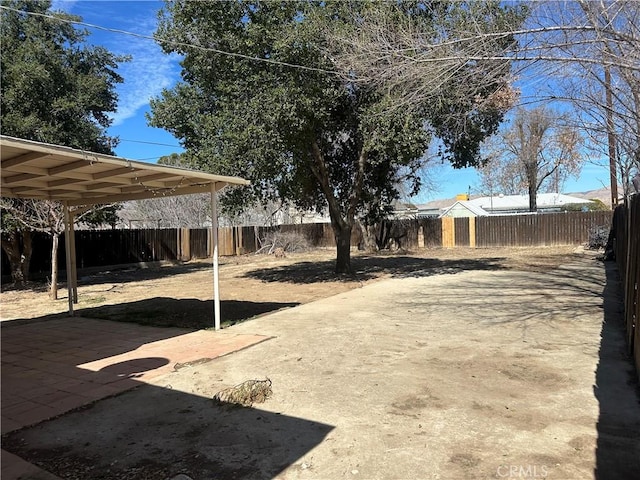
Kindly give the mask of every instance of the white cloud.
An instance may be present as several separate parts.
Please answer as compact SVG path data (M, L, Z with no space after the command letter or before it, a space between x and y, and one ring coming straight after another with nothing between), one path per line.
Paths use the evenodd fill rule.
M153 40L123 35L118 35L115 42L111 42L107 47L114 53L132 56L131 62L122 63L118 71L125 81L117 86L118 100L118 109L112 116L114 127L129 118L135 116L140 109L148 105L151 98L158 96L164 88L170 87L178 80L180 69L178 55L168 55L163 53L161 49ZM124 29L145 35L152 35L156 27L156 22L153 11L148 11L149 17L129 19L137 23L130 29Z
M115 87L118 97L117 111L109 116L113 119L112 126L117 126L127 119L136 116L139 110L149 104L150 99L159 95L164 88L171 87L180 77L179 55L165 55L152 38L144 38L89 27L90 35L87 40L92 44L103 46L116 55L129 55L132 61L120 64L118 71L125 81ZM51 9L64 11L81 16L85 22L108 28L130 32L148 37L152 37L157 27L157 10L163 6L161 1L97 1L85 2L78 0L53 0Z
M124 78L124 83L117 86L118 100L118 109L112 116L114 126L131 117L135 116L139 109L148 105L151 98L158 96L163 89L172 86L177 79L179 70L177 56L163 54L159 47L150 41L138 40L132 40L128 53L133 57L130 62L122 64L118 70L119 74Z

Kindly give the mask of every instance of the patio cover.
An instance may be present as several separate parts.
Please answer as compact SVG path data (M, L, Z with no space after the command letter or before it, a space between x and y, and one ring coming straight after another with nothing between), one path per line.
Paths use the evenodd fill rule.
M73 216L85 211L93 205L199 193L211 193L212 221L215 327L220 328L218 274L217 197L216 192L229 185L248 185L250 181L237 177L222 176L174 167L152 164L81 150L0 135L0 150L1 196L6 197L28 199L57 200L64 205L66 225L65 245L67 256L67 284L69 292L69 313L73 316L73 304L77 299L77 282L73 228Z

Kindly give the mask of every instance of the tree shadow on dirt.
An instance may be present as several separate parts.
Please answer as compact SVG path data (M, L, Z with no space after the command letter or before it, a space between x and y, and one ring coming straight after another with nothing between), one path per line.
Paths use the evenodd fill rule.
M199 262L166 264L141 267L137 266L131 266L123 268L110 269L107 267L103 270L99 272L83 274L79 272L78 284L82 285L87 284L91 285L105 283L113 283L116 277L118 283L123 283L143 281L202 271L211 271L212 267L211 263Z
M214 307L213 300L186 299L179 299L164 297L157 297L138 301L75 309L75 316L100 319L159 327L174 327L195 330L213 328L214 324ZM227 327L246 320L283 309L298 306L299 302L257 302L234 300L221 300L220 304L221 314L221 327ZM3 327L16 326L39 323L69 317L67 312L32 318L21 318L3 321Z
M505 258L497 257L493 258L445 260L404 256L359 256L351 259L354 275L338 275L334 272L335 261L310 262L306 261L284 266L257 269L247 272L243 277L256 279L266 282L278 282L302 284L342 281L366 281L386 275L396 278L423 277L445 274L453 274L469 270L498 270L507 268L502 264Z
M603 294L604 300L604 320L602 326L599 356L594 393L599 403L600 412L597 425L598 437L597 441L595 478L599 480L615 480L625 478L640 478L640 387L638 383L638 377L631 358L628 352L623 321L622 286L616 265L612 262L605 262L607 281Z
M183 274L188 274L201 271L211 271L212 267L211 262L201 261L195 261L186 263L178 262L160 265L156 264L141 266L136 265L116 266L105 266L99 271L94 267L86 271L78 270L78 286L117 283L126 283L158 279ZM49 290L47 278L34 278L19 288L10 283L2 283L0 291L29 290L44 292ZM59 273L60 286L66 282L66 274L64 270Z
M160 327L176 327L190 329L201 329L212 328L214 324L213 312L214 308L213 300L181 299L162 297L156 297L149 299L125 303L78 309L78 315L85 317L132 323ZM229 326L258 316L299 305L295 302L257 302L233 300L221 300L220 305L222 327Z

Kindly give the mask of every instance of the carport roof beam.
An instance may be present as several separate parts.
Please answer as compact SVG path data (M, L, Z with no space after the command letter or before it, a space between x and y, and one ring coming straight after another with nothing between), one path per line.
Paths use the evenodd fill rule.
M217 191L227 185L248 185L249 181L241 178L217 175L180 168L141 162L92 152L0 135L0 160L2 188L2 196L18 198L50 199L65 202L70 206L103 204L123 201L210 192L213 185ZM56 188L63 185L69 187L66 191Z

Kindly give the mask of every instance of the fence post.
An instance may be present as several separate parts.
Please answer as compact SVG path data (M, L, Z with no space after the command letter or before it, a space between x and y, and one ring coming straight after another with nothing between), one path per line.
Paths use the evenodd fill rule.
M634 349L633 353L635 360L636 372L640 380L640 193L636 193L632 198L631 204L630 223L632 230L630 233L630 240L633 245L633 251L630 257L633 263L630 271L634 287L630 291L632 296L629 307L630 312L629 314L635 325L634 344Z
M476 218L474 217L470 217L468 218L469 224L469 247L472 248L476 248Z
M445 248L455 248L455 218L451 217L443 217L441 225L442 225L442 246Z
M190 237L190 228L182 228L178 229L178 247L177 256L180 261L187 261L191 260Z
M624 277L624 303L625 321L627 333L628 347L628 351L632 356L634 353L635 328L639 327L634 322L634 298L636 294L636 282L635 273L638 260L636 255L637 249L638 239L634 237L635 224L633 224L634 210L635 197L625 196L624 205L626 211L625 240L626 248L625 257L625 272L620 272Z
M235 255L238 256L243 254L244 253L243 244L243 229L241 226L237 226L236 228L235 226L236 238L236 242Z

